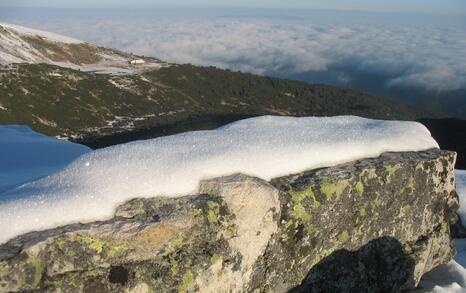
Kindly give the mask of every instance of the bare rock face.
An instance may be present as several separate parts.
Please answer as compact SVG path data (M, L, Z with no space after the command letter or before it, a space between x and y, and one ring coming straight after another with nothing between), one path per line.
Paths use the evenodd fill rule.
M77 224L46 231L29 233L18 237L0 247L0 292L252 292L396 292L415 288L423 274L440 264L447 263L456 252L451 240L449 224L455 220L458 201L455 190L454 171L455 154L447 151L430 150L425 152L387 153L378 158L364 160L275 179L270 182L240 174L200 182L199 195L191 195L179 198L163 198L135 199L119 207L111 220L85 224Z

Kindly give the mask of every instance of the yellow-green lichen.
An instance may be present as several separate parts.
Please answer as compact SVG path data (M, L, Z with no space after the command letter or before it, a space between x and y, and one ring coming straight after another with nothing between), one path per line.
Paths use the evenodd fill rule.
M364 169L361 173L361 177L364 177L368 179L375 178L377 178L378 177L376 171L376 169L372 168L366 168L368 169Z
M72 272L67 272L65 276L68 283L69 284L74 288L78 288L79 282L77 279L77 277L76 273Z
M384 168L387 173L387 176L388 178L394 175L397 170L401 169L401 166L397 165L385 165Z
M222 259L222 256L219 254L215 254L213 255L212 255L211 259L211 263L212 265L216 263Z
M79 240L87 244L89 248L95 251L99 254L102 253L103 250L105 245L105 241L104 240L94 236L87 234L82 234L78 236L78 240Z
M378 198L373 199L371 202L372 213L373 211L374 213L374 210L378 209L382 205L382 201L381 199L377 197Z
M37 287L40 283L42 276L42 267L40 261L38 257L28 252L27 257L28 255L27 262L34 270L33 282L32 286L33 288Z
M405 216L408 215L410 215L412 210L412 209L411 205L405 205L407 206L403 206L401 210L401 214Z
M213 201L210 201L206 204L208 204L208 209L207 218L209 222L210 223L214 223L218 221L219 214L220 210L219 204Z
M218 196L218 192L215 190L211 188L207 191L207 195L211 196L213 197Z
M85 276L87 277L96 278L98 275L98 271L94 270L89 271L85 272Z
M372 206L367 204L365 205L358 210L357 211L361 218L362 216L362 218L366 217L368 210L368 209L372 208L370 207Z
M339 234L337 238L340 243L341 243L345 242L349 240L349 235L348 231L344 230L346 231L343 231L343 232Z
M191 285L194 281L194 276L191 271L189 271L184 274L181 285L179 288L179 293L186 293Z
M203 210L201 209L195 209L193 213L194 218L195 217L198 217L202 215L203 214Z
M28 283L26 273L25 275L24 273L20 275L19 280L20 285L26 285Z
M449 224L446 222L442 222L440 227L440 231L443 233L448 232L449 235Z
M420 162L416 164L416 171L420 170L424 170L424 162Z
M405 193L409 188L409 193L411 193L415 190L414 183L414 179L413 177L409 177L406 183L400 190L400 194L401 194Z
M236 232L236 227L235 223L231 222L229 223L228 223L226 228L225 229L225 235L223 235L227 238L225 239L229 239L235 236L237 231Z
M177 276L178 272L178 265L176 262L172 264L170 269L172 276L173 277Z
M72 258L76 257L77 255L77 253L73 250L68 250L66 253L66 255Z
M292 220L288 220L288 222L287 220L284 226L285 229L287 229L294 225L295 223L296 222Z
M334 199L339 200L343 192L349 183L345 181L331 181L329 182L324 182L320 187L320 189L321 193L325 195L328 201L330 201Z
M362 182L360 181L358 181L355 186L355 190L356 190L358 194L363 194L364 192L364 186Z
M305 190L300 192L290 192L291 197L294 204L298 204L300 203L307 198L311 200L312 202L312 207L315 208L319 208L321 204L320 203L316 198L316 197L312 189L313 188L309 188Z
M414 189L414 178L412 177L411 176L408 180L407 187L411 189L411 191L414 191L415 187Z
M181 246L183 243L185 239L183 236L184 235L179 235L179 236L172 240L171 243L173 246L173 247L177 248Z
M108 256L110 257L114 257L117 256L123 252L127 251L130 248L126 245L111 245L109 248L108 252Z
M292 211L291 212L291 216L296 219L300 220L301 222L306 224L310 222L312 218L310 214L307 212L302 204L299 203L294 206Z
M69 240L69 238L65 236L60 236L55 239L55 243L57 243L57 244L60 248L64 247Z

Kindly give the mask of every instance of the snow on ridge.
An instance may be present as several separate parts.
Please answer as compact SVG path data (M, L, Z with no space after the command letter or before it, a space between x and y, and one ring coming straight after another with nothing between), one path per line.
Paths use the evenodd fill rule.
M41 37L46 39L50 41L63 43L70 44L80 44L86 42L69 37L50 32L34 29L12 24L0 22L0 26L8 29L13 30L21 35L29 36L34 37Z
M330 166L358 159L379 156L382 152L395 151L418 151L439 147L424 126L416 122L384 121L367 119L353 116L291 118L285 117L263 116L239 121L217 129L208 131L197 131L114 146L84 154L61 171L38 181L32 182L0 195L0 243L20 234L78 222L87 222L112 218L116 206L130 199L137 197L169 196L173 197L197 193L199 180L240 172L266 179L320 167Z

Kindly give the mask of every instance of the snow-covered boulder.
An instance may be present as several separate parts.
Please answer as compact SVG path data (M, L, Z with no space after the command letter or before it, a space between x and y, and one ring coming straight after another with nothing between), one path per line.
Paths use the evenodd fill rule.
M33 232L17 237L0 247L0 291L93 292L270 292L397 292L415 287L423 274L440 264L449 263L455 251L450 235L449 225L455 218L458 200L455 190L454 173L455 153L432 149L418 152L385 153L376 158L359 160L330 167L314 169L266 181L255 177L239 174L202 181L194 194L178 197L158 197L133 199L119 206L113 218L86 224L74 224L41 232Z
M29 183L0 195L0 243L20 234L79 222L83 223L111 219L117 206L135 197L171 196L175 197L196 193L200 180L240 173L255 176L266 180L311 169L330 166L363 158L376 157L385 152L419 151L439 147L424 126L416 122L386 121L368 119L352 116L292 118L288 117L262 116L238 121L214 130L190 132L147 140L137 141L94 151L80 157L62 170L43 179Z

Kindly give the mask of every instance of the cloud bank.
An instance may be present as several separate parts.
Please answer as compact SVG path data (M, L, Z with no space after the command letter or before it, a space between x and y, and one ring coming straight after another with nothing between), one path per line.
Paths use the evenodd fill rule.
M40 27L107 46L144 55L157 57L170 62L208 65L261 74L268 74L284 76L309 72L325 72L332 68L349 68L353 71L384 76L386 87L414 88L438 92L450 90L466 89L466 26L427 25L426 23L386 22L373 20L363 21L328 20L320 22L312 18L307 19L303 18L215 17L148 16L138 17L97 17L85 20L59 20L37 23ZM351 75L341 73L337 78L339 82L343 83L351 81Z

